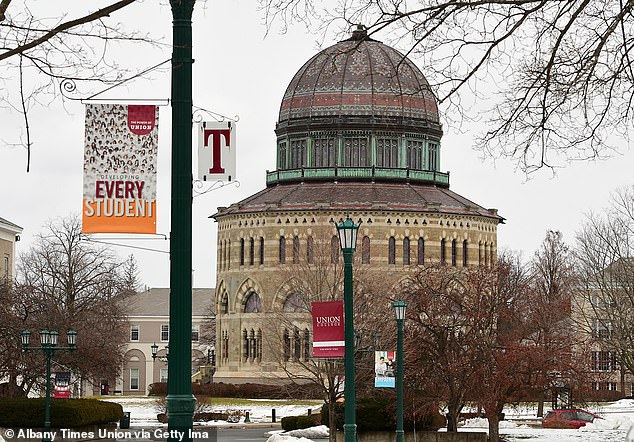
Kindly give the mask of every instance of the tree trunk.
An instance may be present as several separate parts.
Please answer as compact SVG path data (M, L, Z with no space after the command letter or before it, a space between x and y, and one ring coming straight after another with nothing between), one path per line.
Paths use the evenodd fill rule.
M489 442L500 442L499 431L499 414L495 414L494 416L487 416L489 427Z
M543 391L542 390L539 394L538 406L537 411L537 417L543 417L544 413L544 397L545 395Z
M447 432L457 432L457 425L460 412L461 408L454 405L448 404L447 421Z
M335 401L330 400L328 404L329 427L329 442L336 442L336 424Z

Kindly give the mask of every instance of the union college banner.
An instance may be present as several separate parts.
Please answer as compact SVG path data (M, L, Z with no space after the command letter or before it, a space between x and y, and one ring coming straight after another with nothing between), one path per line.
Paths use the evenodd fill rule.
M328 358L343 357L345 348L344 335L344 328L343 301L331 301L329 302L315 302L311 303L312 309L313 331L313 357L318 358Z
M158 106L149 105L86 104L82 228L82 233L156 233L156 179L158 135Z

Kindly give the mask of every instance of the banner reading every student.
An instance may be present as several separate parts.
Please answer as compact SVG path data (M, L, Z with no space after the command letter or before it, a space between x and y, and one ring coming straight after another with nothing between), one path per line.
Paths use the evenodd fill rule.
M332 301L328 302L311 302L313 326L313 357L318 358L324 358L343 357L345 351L344 332L343 301Z
M84 177L83 192L82 233L139 233L152 234L156 233L156 173L158 138L158 106L150 105L86 104L85 124Z

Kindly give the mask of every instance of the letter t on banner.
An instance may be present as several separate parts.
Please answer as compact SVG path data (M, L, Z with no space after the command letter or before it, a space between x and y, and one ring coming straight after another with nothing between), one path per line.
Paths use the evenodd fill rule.
M235 123L230 121L222 122L203 122L199 124L198 133L198 178L205 181L209 179L230 181L235 179L236 171L236 140Z
M344 320L343 316L344 312L343 301L320 302L315 302L311 303L313 324L313 357L318 358L324 358L343 357L345 348L344 331Z

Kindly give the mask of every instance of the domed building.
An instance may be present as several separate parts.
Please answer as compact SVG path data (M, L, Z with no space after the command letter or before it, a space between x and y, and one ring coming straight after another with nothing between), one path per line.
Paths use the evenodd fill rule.
M277 137L277 170L267 172L265 189L228 207L221 207L213 217L218 222L216 304L216 379L236 382L259 381L278 372L281 360L310 358L311 319L308 313L300 313L293 307L297 296L284 281L287 270L303 261L310 263L320 231L332 239L333 255L339 247L333 222L340 222L348 214L360 226L354 266L365 266L375 274L404 274L409 266L440 262L455 266L490 265L494 262L497 248L497 227L503 220L494 209L487 209L450 190L449 173L440 171L442 129L436 100L425 77L413 62L391 47L368 37L363 27L358 27L349 38L319 52L305 63L293 77L283 97L275 130ZM293 316L294 330L284 330L282 341L266 340L267 329L280 311Z

